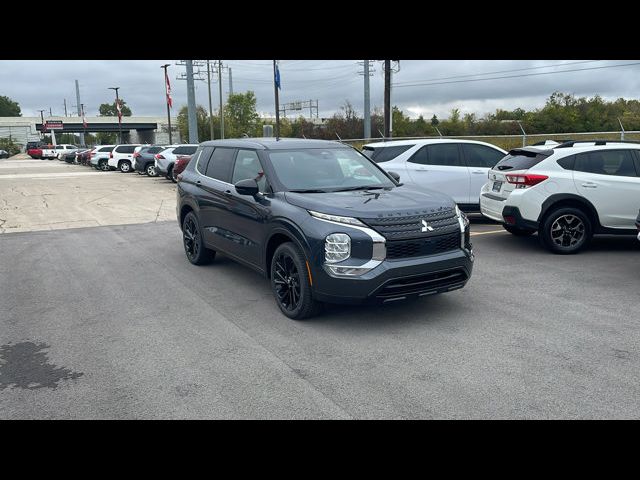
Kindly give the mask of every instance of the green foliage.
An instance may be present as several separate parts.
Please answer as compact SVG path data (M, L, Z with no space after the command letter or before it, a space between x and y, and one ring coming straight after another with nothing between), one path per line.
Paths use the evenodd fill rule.
M17 117L22 116L20 107L18 103L12 100L6 96L0 96L0 117Z
M17 154L21 152L21 150L20 145L16 144L13 140L6 138L0 138L0 150L4 150L8 152L10 156L16 155Z
M117 112L116 108L115 101L112 103L104 103L100 105L98 109L99 113L99 116L117 116ZM121 98L120 98L122 113L123 116L131 116L133 111L127 106L125 101Z
M244 135L254 136L259 122L259 116L256 110L256 97L253 91L246 91L248 92L230 95L224 108L225 122L225 138L238 138Z
M207 110L203 106L199 105L196 109L196 114L198 137L198 141L201 142L211 140L209 117ZM179 141L183 143L188 142L189 137L188 118L188 108L185 104L180 110L177 118L179 137L180 135ZM218 139L221 138L220 125L220 117L214 112L213 120L214 130L214 137ZM227 134L227 119L225 116L225 138L229 138Z
M117 143L117 132L98 132L95 137L95 145L112 145ZM87 143L89 143L87 139Z

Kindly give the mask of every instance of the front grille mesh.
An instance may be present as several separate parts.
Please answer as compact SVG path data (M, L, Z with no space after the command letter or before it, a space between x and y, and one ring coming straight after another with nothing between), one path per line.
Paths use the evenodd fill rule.
M421 214L402 216L397 215L393 216L370 218L360 218L363 222L391 241L431 237L455 232L459 232L459 224L454 209L445 209ZM427 223L428 229L423 232L424 226L423 221Z
M422 239L398 241L390 241L386 243L387 253L387 258L394 259L406 258L430 255L438 254L454 250L460 247L460 234L457 232L454 233L429 237Z

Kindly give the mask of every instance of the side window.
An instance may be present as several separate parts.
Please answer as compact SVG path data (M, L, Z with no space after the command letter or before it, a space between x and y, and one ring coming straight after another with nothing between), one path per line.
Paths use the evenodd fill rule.
M136 147L134 146L128 146L124 145L126 146L122 146L117 149L117 153L123 153L127 154L129 153L133 153Z
M421 148L408 159L408 162L425 165L429 164L428 163L427 152L427 148L426 146Z
M235 153L235 149L231 148L216 147L208 163L206 171L206 176L225 182L230 183L231 179L231 175L232 165Z
M465 154L468 167L485 168L492 168L506 155L495 149L483 145L473 144L461 144Z
M463 166L459 153L458 144L452 143L447 143L441 144L427 146L428 152L428 165L443 166L454 166L459 167Z
M568 170L574 170L574 166L576 157L575 155L572 155L561 159L557 161L557 164L561 166L563 169Z
M173 152L174 155L182 155L187 154L186 147L184 146L179 146L174 149ZM192 151L191 153L193 153Z
M195 166L197 171L202 174L205 175L210 158L214 150L214 147L204 147L201 154L198 158Z
M407 150L413 147L415 145L404 145L400 146L393 146L379 147L374 150L368 156L377 163L381 163L389 161L395 158Z
M634 177L638 176L634 163L633 155L627 150L601 150L577 155L575 163L574 170L601 175L626 176Z
M266 178L262 167L256 152L252 150L239 150L234 165L231 183L234 184L241 180L248 179L255 179L259 187L261 192L265 192L266 182Z

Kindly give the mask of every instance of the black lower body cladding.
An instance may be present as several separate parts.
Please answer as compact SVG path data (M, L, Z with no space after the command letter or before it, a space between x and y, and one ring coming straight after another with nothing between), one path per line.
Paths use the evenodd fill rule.
M385 303L452 291L464 287L471 276L473 268L473 257L460 248L443 254L399 260L386 260L376 268L360 277L346 278L335 278L322 271L314 275L314 295L317 300L326 302L344 304Z

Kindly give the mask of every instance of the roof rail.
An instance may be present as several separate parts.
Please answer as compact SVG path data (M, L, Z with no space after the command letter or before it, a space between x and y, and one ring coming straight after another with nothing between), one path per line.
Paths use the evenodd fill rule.
M640 141L613 140L579 140L575 141L571 141L565 142L555 147L556 148L568 148L572 147L576 144L581 143L594 143L595 146L600 146L602 145L622 143L636 144L640 144Z

